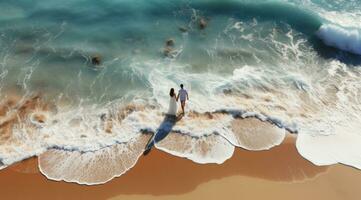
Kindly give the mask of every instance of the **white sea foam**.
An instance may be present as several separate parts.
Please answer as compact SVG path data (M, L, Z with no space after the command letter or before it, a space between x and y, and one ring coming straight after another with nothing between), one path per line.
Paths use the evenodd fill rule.
M43 134L38 134L28 135L28 130L23 127L20 129L14 129L11 141L4 143L0 144L0 156L1 160L4 165L10 165L16 162L18 162L27 158L38 155L46 150L46 146L43 142L44 138L45 138Z
M128 115L122 122L120 126L123 131L118 133L118 135L110 137L93 135L91 140L80 141L78 139L76 143L61 143L57 144L55 149L51 149L45 153L39 155L39 165L41 170L49 179L56 180L64 180L70 182L76 182L82 184L98 184L103 183L126 172L134 165L143 151L149 138L141 139L142 135L138 132L145 130L156 132L162 128L162 123L163 115L155 110L151 111L148 110L144 111L136 111ZM235 145L254 150L261 150L268 149L280 143L284 137L284 130L270 125L268 131L264 132L260 129L257 133L251 128L243 128L244 131L232 132L231 122L235 120L231 112L227 113L201 114L191 113L172 127L170 133L162 140L155 144L157 148L176 156L187 158L197 163L216 163L220 164L231 157L233 153ZM128 135L126 131L128 126L134 127L138 134L131 134L125 138L120 136L123 134ZM255 121L250 126L261 124L270 124L254 118ZM260 134L267 136L265 140L258 140L254 138ZM100 163L109 163L106 167L100 167ZM51 142L58 142L62 138ZM111 163L117 163L114 167ZM243 125L248 125L246 121ZM104 134L101 130L99 133ZM97 144L94 139L98 140ZM248 137L254 134L253 137Z
M346 67L346 65L337 61L333 61L328 64L330 64L330 74L325 78L334 81L337 89L334 97L329 99L327 104L311 118L300 123L299 131L296 144L299 152L302 156L317 165L329 165L337 163L341 163L352 166L361 170L361 159L360 155L361 149L361 109L360 98L361 90L358 77L360 73L359 69L354 70ZM330 91L324 95L331 95Z
M323 24L319 29L316 34L326 45L334 47L342 50L361 55L361 35L360 30L352 28L350 29L335 25L331 24Z
M314 132L305 130L300 132L297 137L296 145L299 152L302 156L317 165L329 165L338 163L342 163L348 165L361 169L361 160L360 156L361 148L361 135L359 131L361 127L359 121L356 120L352 121L340 121L332 127L332 132L325 133L319 130Z
M173 155L181 157L187 158L197 163L203 164L208 163L215 163L220 164L224 162L232 156L234 150L234 146L227 140L223 137L219 135L212 135L197 137L192 137L188 135L184 135L176 133L171 133L163 140L156 144L157 148Z
M52 149L39 156L39 167L41 172L48 178L54 180L63 180L69 182L75 182L81 184L91 185L104 183L123 174L135 165L138 159L143 152L146 144L150 137L150 135L139 135L139 137L135 138L127 143L121 144L116 144L109 147L103 148L97 151L84 153L77 151L72 151Z
M361 12L359 8L359 4L357 4L357 1L352 1L344 0L329 2L325 1L295 0L284 0L299 5L301 4L304 9L311 10L316 13L320 16L327 21L341 26L352 27L361 27ZM326 6L322 4L327 4Z
M13 131L22 145L2 146L1 157L4 163L8 165L34 155L40 155L40 169L49 178L55 180L62 180L86 184L96 184L103 183L126 172L136 163L145 146L144 139L142 144L135 143L141 135L140 131L145 130L156 133L159 129L164 119L163 112L167 110L169 87L176 87L180 81L186 83L186 87L189 91L191 99L188 103L186 117L174 125L166 138L155 145L159 149L177 156L184 157L198 163L222 163L231 157L236 146L251 150L266 150L280 144L284 138L286 129L292 132L300 131L300 136L297 142L297 147L302 155L316 164L324 164L340 162L359 167L359 160L356 156L358 139L353 130L344 140L340 139L341 135L334 134L340 129L335 130L336 125L342 122L329 117L335 110L343 108L322 105L317 98L328 95L318 91L319 87L313 85L312 79L305 81L302 75L296 76L292 73L286 72L280 75L259 69L255 66L243 66L235 69L230 76L224 77L214 74L203 75L184 71L186 67L175 63L168 65L151 62L144 65L145 71L150 71L144 75L152 89L152 96L148 99L136 99L129 103L135 107L121 119L116 117L121 111L122 101L117 104L108 106L82 106L70 108L59 108L57 113L44 113L47 119L45 123L38 124L33 115L29 115L29 123L36 125L35 136L28 139L29 130L19 127ZM351 94L343 92L356 91L357 83L338 76L345 74L354 81L355 77L350 73L338 71L348 69L332 65L329 80L345 80L345 85L338 85L343 90L336 95L341 106L347 106L347 102L354 100ZM340 142L339 150L351 140L355 146L335 159L333 150L330 155L317 153L317 149L322 149L324 153L335 141ZM323 115L310 108L308 102L303 102L303 95L310 96L306 101L312 101L316 98L314 103L329 111ZM99 162L112 163L127 163L122 166L109 164L109 168L99 167ZM307 85L307 90L294 86L294 81L302 82ZM112 123L112 127L110 132L105 131L109 118ZM296 88L294 93L288 90L282 91L284 86ZM273 83L280 87L278 92L272 93ZM125 145L138 144L135 150ZM307 111L308 117L300 117L302 113ZM226 94L223 90L231 88L230 94ZM322 140L327 134L333 135L326 140ZM84 170L78 172L74 166ZM340 118L344 117L344 113L339 113ZM241 96L248 91L249 96ZM154 69L150 68L155 65L159 66Z
M231 142L235 145L242 148L255 151L256 150L267 150L282 143L284 139L286 134L285 129L277 127L271 124L266 122L262 122L256 118L248 118L246 119L240 119L233 121L232 127L232 131L233 135Z

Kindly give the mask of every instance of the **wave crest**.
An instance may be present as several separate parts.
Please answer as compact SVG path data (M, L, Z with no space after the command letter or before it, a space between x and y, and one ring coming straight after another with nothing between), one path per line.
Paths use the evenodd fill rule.
M349 29L338 26L331 24L323 24L319 29L316 33L316 34L326 45L337 48L341 50L356 54L361 55L361 34L359 30L355 29Z

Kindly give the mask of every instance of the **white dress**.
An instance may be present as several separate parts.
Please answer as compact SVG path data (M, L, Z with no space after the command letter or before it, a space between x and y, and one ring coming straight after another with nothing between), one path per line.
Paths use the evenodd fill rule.
M167 114L176 116L177 112L177 103L175 95L172 97L170 97L169 108L169 109Z

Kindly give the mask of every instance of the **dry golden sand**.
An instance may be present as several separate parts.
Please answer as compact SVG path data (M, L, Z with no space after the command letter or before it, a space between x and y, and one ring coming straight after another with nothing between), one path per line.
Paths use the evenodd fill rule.
M361 183L361 171L348 167L340 165L329 167L317 167L300 157L295 148L293 138L289 136L283 144L268 151L253 152L237 149L233 157L221 165L212 164L200 165L185 159L175 157L155 149L147 157L141 157L136 166L124 175L103 185L91 186L84 186L70 183L50 181L40 174L36 167L38 161L34 158L0 171L0 177L1 199L134 199L197 199L201 198L210 199L303 199L361 199L361 191L359 187Z
M135 195L131 196L127 195L120 195L110 199L115 200L120 200L124 199L131 200L150 200L154 199L161 200L165 200L172 199L176 200L195 199L195 200L202 199L212 200L227 199L241 199L252 200L256 199L279 200L285 199L300 200L314 199L321 200L359 200L361 197L361 192L359 188L361 180L360 172L353 169L346 168L345 166L333 166L328 170L326 174L321 175L314 179L299 183L286 183L264 180L251 177L241 176L237 175L237 176L226 177L200 184L196 189L188 193L177 195L151 196L152 195Z

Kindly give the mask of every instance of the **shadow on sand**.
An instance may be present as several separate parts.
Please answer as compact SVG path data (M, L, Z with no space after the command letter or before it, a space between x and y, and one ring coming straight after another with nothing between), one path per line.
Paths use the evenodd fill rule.
M154 133L152 138L150 139L145 148L145 150L143 154L144 156L150 153L151 150L155 144L155 143L159 142L165 138L172 130L175 124L183 118L183 114L179 114L178 116L170 115L165 115L165 117L163 121L158 128L156 132L157 133Z

